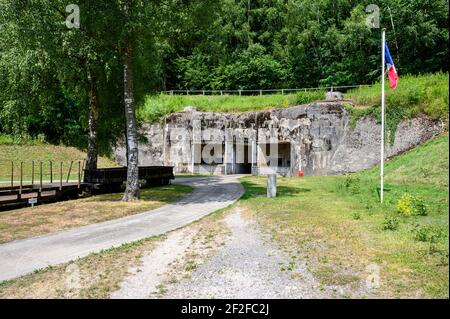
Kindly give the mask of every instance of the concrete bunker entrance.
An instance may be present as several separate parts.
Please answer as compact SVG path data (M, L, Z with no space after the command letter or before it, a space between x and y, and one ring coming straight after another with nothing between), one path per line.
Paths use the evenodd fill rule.
M269 170L272 169L276 170L276 173L283 175L289 175L290 173L292 160L291 157L291 142L279 142L277 143L263 143L259 144L259 151L261 156L258 157L258 165L260 169L260 173L269 173Z
M238 174L252 174L252 168L254 160L253 157L252 146L248 139L245 138L241 140L236 140L233 144L233 159L234 168L233 173Z

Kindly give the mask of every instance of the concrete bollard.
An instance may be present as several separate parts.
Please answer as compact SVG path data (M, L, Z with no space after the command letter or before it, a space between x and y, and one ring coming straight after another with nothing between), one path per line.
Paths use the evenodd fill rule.
M276 182L277 184L277 175L275 174L268 174L267 177L267 198L276 197L277 189Z

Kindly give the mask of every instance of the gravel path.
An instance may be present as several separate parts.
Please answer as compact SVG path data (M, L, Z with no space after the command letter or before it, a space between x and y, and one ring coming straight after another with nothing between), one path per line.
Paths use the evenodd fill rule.
M280 252L278 248L269 242L269 238L260 232L255 222L243 217L238 207L234 212L226 216L226 222L231 231L231 235L226 242L218 251L216 255L209 259L193 272L191 277L169 287L165 297L170 298L325 298L318 285L313 277L302 264L296 263L291 270L282 270L282 267L286 268L291 260Z
M156 290L161 281L166 269L179 258L181 258L186 250L192 242L192 233L188 233L183 231L177 231L170 234L167 239L158 246L149 254L144 257L141 266L129 269L130 275L125 278L121 285L120 289L112 294L111 299L142 299L148 297L149 293Z
M153 250L143 257L140 267L129 269L129 274L122 283L120 289L112 294L111 298L147 298L151 297L196 299L201 298L248 298L252 299L281 298L327 298L331 297L321 287L304 265L298 261L294 262L287 256L271 241L269 236L261 232L256 222L244 215L238 206L224 218L223 222L229 230L220 241L223 245L216 244L213 255L202 255L204 248L194 238L195 234L202 233L202 225L189 226L173 232ZM167 279L171 277L187 259L188 255L194 251L202 260L197 268L191 272L189 276L169 284ZM164 293L157 295L158 287L164 287Z

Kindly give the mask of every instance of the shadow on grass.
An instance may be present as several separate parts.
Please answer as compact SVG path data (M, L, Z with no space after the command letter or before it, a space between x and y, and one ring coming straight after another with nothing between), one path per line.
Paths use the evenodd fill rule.
M159 201L165 203L167 203L183 196L184 195L188 194L192 191L191 187L183 185L163 185L165 186L160 186L145 188L140 188L140 201ZM121 202L123 195L123 191L114 193L106 194L101 194L86 198L88 201L99 202Z
M244 200L256 197L265 197L267 193L267 189L265 186L246 181L240 181L245 190L245 194L240 198ZM292 197L297 196L302 193L309 192L312 190L308 188L297 187L291 186L277 186L277 197Z

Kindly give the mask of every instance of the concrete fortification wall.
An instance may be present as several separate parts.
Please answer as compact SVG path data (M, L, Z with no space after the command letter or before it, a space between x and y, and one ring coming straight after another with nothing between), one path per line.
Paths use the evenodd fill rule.
M343 174L369 168L379 163L380 157L380 126L371 115L357 121L355 126L351 127L351 117L341 102L319 102L282 109L240 113L222 113L200 112L193 110L171 114L165 118L164 124L156 124L144 126L142 132L147 141L139 144L139 165L174 165L176 172L191 172L228 174L237 173L264 173L272 158L270 153L279 152L274 162L279 164L278 172L282 175L296 175L300 167L305 175ZM386 156L390 157L403 152L431 138L443 130L443 124L423 117L409 120L403 120L397 128L393 145L390 145L388 135L386 145ZM212 163L203 161L196 154L209 151L205 145L209 143L214 145L217 159ZM125 165L125 147L120 145L114 151L117 161Z

